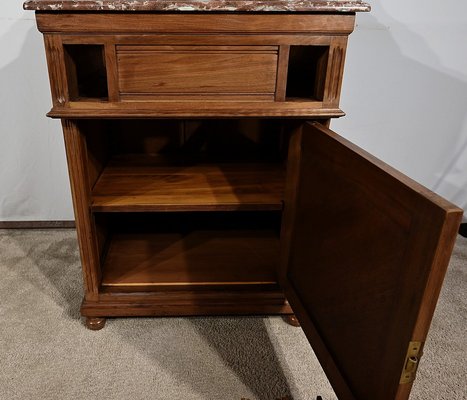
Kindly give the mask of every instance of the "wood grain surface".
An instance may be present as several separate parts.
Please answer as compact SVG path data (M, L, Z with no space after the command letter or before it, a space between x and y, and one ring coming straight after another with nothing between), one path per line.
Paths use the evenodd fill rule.
M153 234L149 233L137 234L116 234L112 237L103 270L102 285L145 289L159 287L201 287L205 289L212 286L277 285L275 273L279 250L279 240L276 234L270 231L194 231L187 234L167 233Z
M243 101L222 102L214 99L201 101L181 101L171 100L167 101L107 103L103 102L71 102L65 107L54 107L47 115L53 118L92 119L99 118L204 118L217 117L221 118L228 117L232 118L239 117L275 117L322 118L341 117L346 114L338 108L324 108L322 102L316 101L265 102Z
M82 266L85 291L85 297L92 301L97 298L101 276L100 261L96 231L94 221L90 210L91 196L90 180L88 170L86 143L83 135L75 121L67 120L63 120L62 124L68 167L78 239Z
M275 164L243 164L212 164L169 166L159 163L156 157L120 157L110 162L105 169L94 187L92 194L92 210L97 211L115 212L130 211L178 211L203 210L282 210L285 173L283 166Z
M350 34L354 28L355 14L318 14L310 15L288 14L257 15L253 14L219 14L214 16L205 14L177 14L125 13L79 13L63 12L59 14L37 12L36 17L38 29L42 32L85 33L92 33L92 34L117 32L122 33L192 33L196 32L215 33L229 32L238 33L246 32L253 33L321 33Z
M119 88L122 93L156 93L163 94L172 93L177 95L203 93L245 94L268 93L272 95L275 91L277 60L277 47L259 46L258 50L251 46L190 46L144 46L117 46L117 53Z
M284 245L280 282L337 395L345 399L406 399L409 391L398 386L409 342L413 340L425 341L429 323L432 316L462 213L461 210L319 124L305 124L294 135L289 159L290 167L287 182L282 240Z
M81 314L85 316L98 317L147 316L182 316L205 315L239 315L292 314L292 311L282 292L278 289L266 290L255 288L253 285L250 289L234 290L174 290L162 290L151 292L127 293L123 292L107 291L108 288L103 288L97 301L84 300L81 309Z

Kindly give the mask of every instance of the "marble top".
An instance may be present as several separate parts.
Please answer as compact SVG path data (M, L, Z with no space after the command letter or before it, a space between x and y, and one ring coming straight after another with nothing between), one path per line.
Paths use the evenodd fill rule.
M23 6L25 10L56 11L155 11L178 12L207 12L211 11L216 12L349 12L370 11L370 5L360 0L247 0L26 0Z

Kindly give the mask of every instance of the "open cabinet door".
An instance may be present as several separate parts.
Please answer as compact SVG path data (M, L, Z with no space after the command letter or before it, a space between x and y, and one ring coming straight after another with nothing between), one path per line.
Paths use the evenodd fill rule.
M439 294L462 215L461 210L367 153L318 123L305 123L292 135L289 153L285 206L282 233L282 256L279 276L286 295L339 399L378 400L407 399Z

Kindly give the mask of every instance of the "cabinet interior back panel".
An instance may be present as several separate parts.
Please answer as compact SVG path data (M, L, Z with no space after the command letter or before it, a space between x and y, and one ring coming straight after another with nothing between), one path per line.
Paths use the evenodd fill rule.
M102 286L141 288L200 287L252 285L277 285L275 269L279 253L279 239L273 231L235 230L224 231L202 230L189 232L151 233L121 233L113 235L104 266Z

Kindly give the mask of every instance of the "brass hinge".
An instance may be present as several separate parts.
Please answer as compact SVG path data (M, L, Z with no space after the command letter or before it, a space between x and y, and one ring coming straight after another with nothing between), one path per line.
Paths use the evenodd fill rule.
M419 362L422 355L423 342L411 341L409 344L405 360L403 369L400 380L400 384L404 384L409 383L414 381Z

